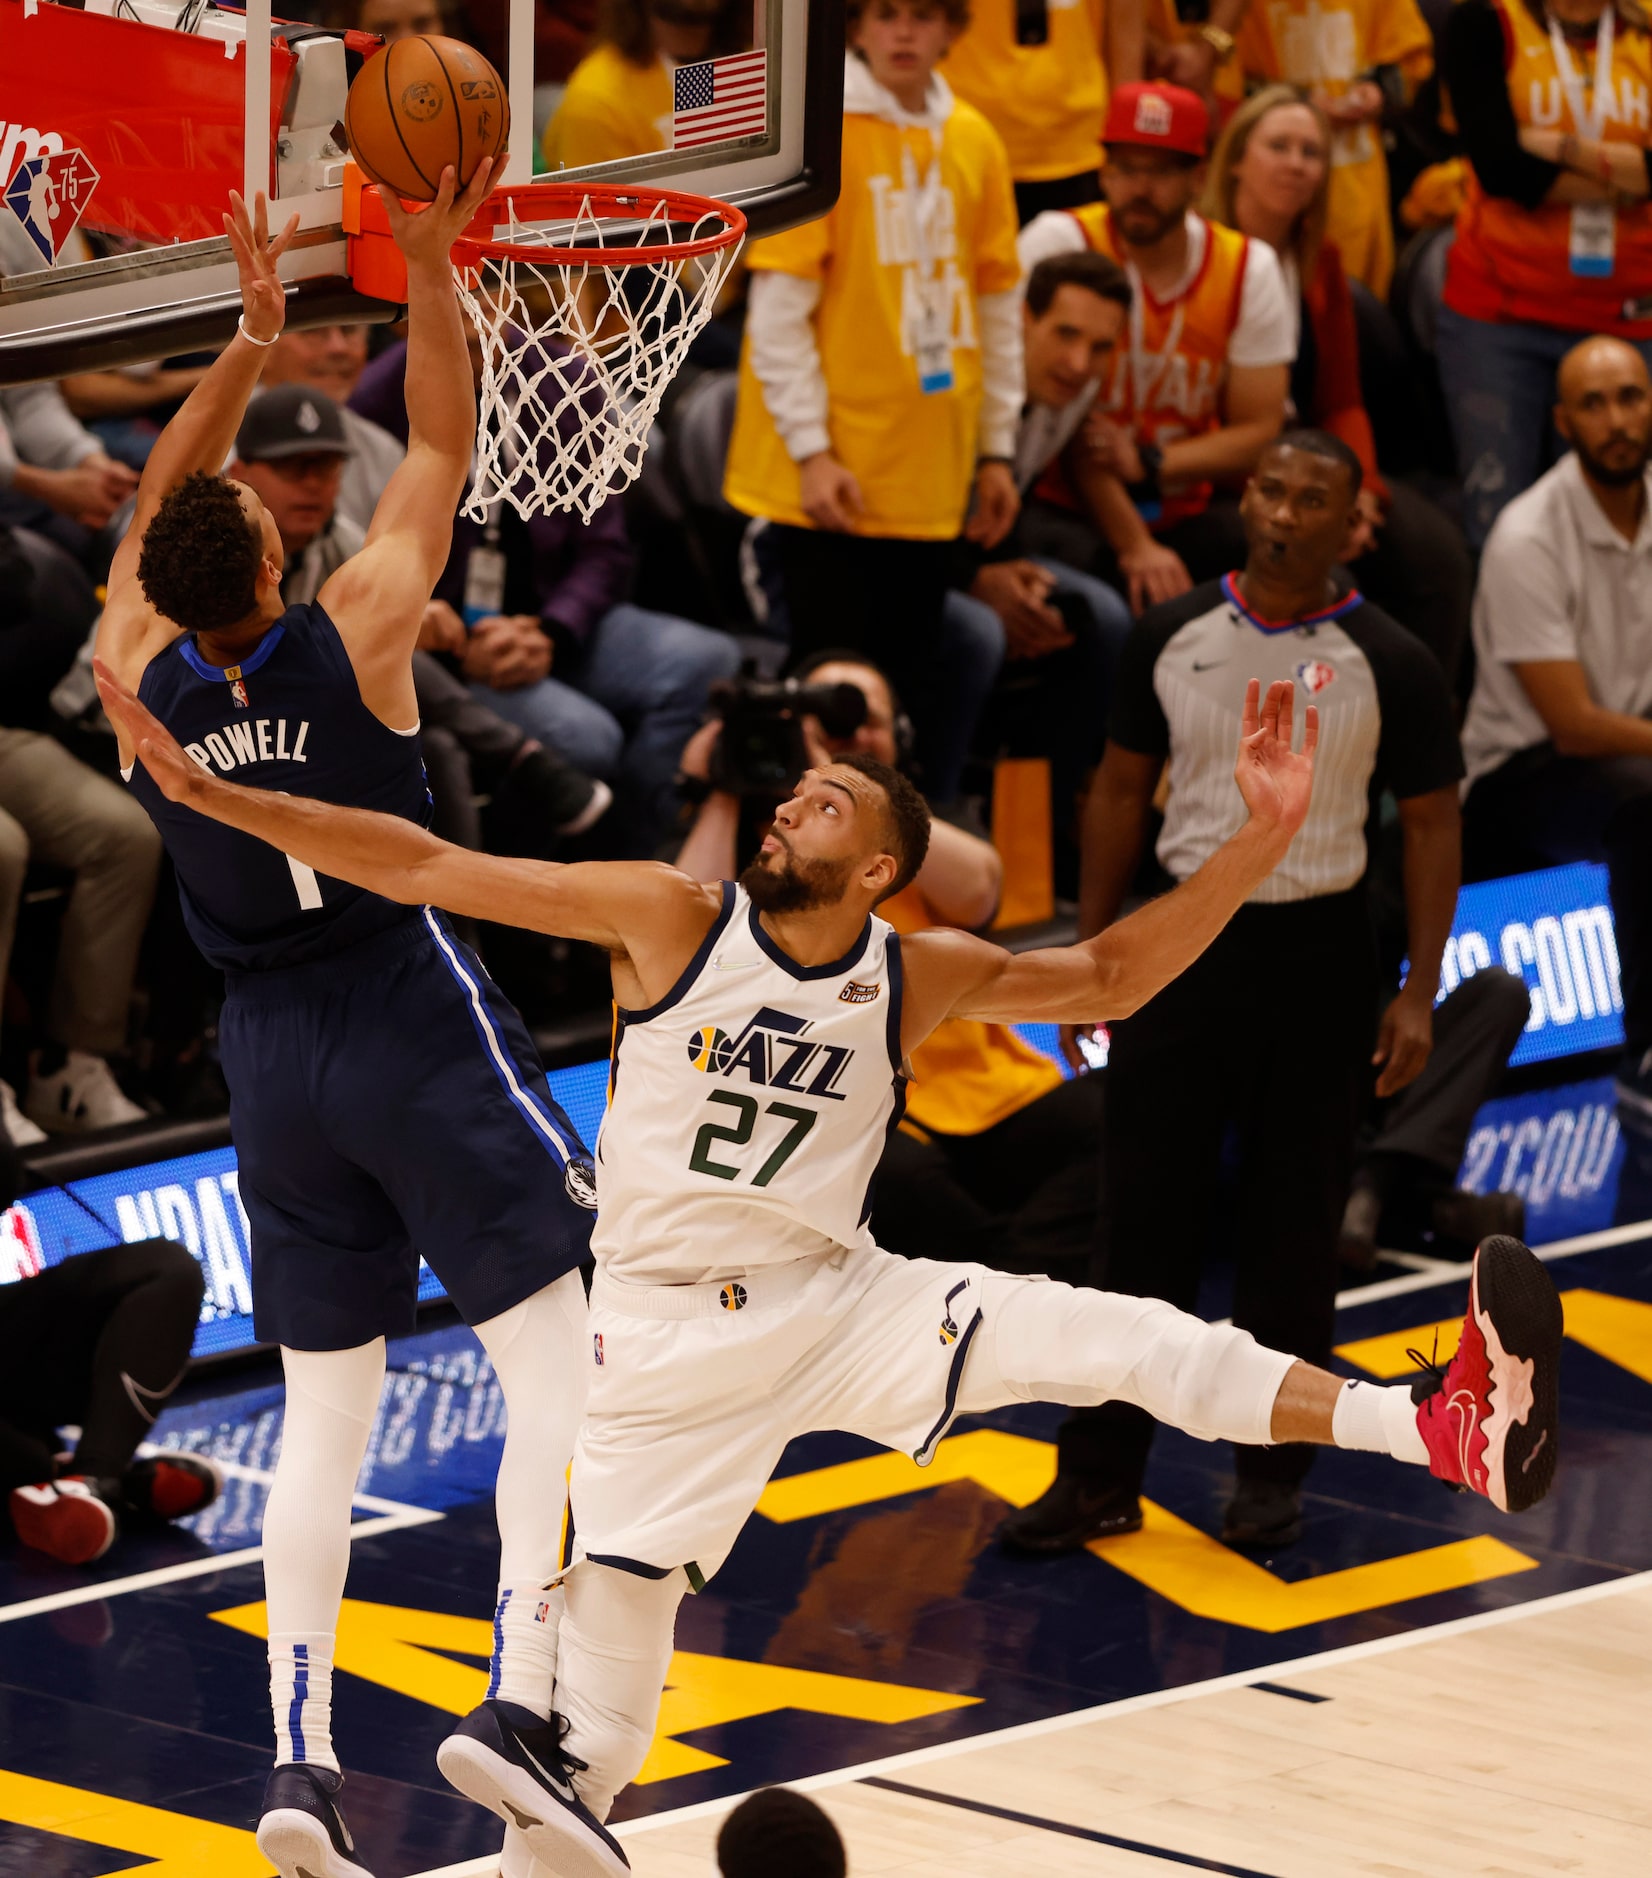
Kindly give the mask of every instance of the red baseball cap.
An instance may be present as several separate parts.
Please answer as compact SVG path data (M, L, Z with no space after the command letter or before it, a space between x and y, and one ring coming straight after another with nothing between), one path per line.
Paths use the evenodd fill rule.
M1200 159L1208 155L1209 117L1206 105L1196 94L1185 88L1160 82L1141 82L1122 85L1112 93L1103 136L1103 143L1161 149Z

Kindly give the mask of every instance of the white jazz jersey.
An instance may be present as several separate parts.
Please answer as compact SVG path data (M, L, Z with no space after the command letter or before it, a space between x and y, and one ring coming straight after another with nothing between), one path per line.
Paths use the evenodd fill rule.
M806 968L789 959L763 932L746 892L726 883L720 917L672 991L647 1010L618 1013L610 1101L597 1146L598 1220L591 1245L600 1266L611 1277L638 1285L702 1283L842 1248L870 1246L871 1183L889 1135L902 1113L900 940L888 923L872 915L847 955L831 963Z

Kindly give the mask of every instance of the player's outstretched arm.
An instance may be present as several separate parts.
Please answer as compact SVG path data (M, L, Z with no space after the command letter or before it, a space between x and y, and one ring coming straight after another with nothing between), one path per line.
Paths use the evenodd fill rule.
M474 382L451 270L450 249L483 204L504 159L483 159L462 191L451 166L444 169L436 197L424 210L407 210L390 190L378 191L407 267L409 306L405 393L409 424L408 451L379 498L365 547L326 582L318 597L343 635L370 709L386 684L408 686L406 670L425 606L447 561L455 516L475 449L477 420Z
M1308 810L1318 726L1317 711L1307 708L1303 751L1292 753L1293 685L1276 682L1262 700L1257 680L1247 688L1236 776L1250 819L1189 881L1091 939L1072 946L1013 955L960 934L923 934L904 942L918 995L915 1017L929 1019L931 1002L952 996L933 1021L947 1015L1001 1022L1042 1021L1093 1023L1127 1017L1192 964L1282 859Z
M250 216L241 196L231 191L232 213L224 216L224 224L238 268L243 308L240 328L156 440L140 479L133 521L112 563L107 592L111 606L119 601L122 589L135 579L143 534L167 493L192 472L218 473L228 458L249 401L258 384L269 343L283 331L286 295L276 266L296 233L299 218L295 212L279 235L269 236L266 197L258 193Z
M321 874L351 883L405 905L435 905L459 914L594 943L633 960L645 997L663 995L711 922L719 895L662 863L591 863L567 865L478 854L447 843L403 818L232 784L196 762L100 658L93 665L104 707L162 793L204 815L258 837Z

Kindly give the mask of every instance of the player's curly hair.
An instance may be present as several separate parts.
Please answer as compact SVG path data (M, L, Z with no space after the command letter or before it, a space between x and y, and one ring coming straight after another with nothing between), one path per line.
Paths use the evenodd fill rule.
M187 476L166 495L144 533L137 574L148 601L167 619L190 632L221 630L249 616L256 604L256 580L265 551L261 532L248 517L237 490L226 477L197 471Z
M862 752L832 758L833 766L855 769L879 787L886 797L891 850L898 864L896 877L879 897L881 903L901 891L916 877L927 855L931 828L931 812L924 798L911 780L894 768Z

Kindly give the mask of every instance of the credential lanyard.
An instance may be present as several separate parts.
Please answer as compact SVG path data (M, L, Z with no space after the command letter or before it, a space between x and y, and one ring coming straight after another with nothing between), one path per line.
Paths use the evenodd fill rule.
M1577 134L1590 141L1600 141L1613 101L1612 76L1615 34L1615 9L1609 5L1603 15L1598 29L1590 100L1586 105L1583 81L1557 22L1551 21L1549 30L1552 50L1561 86L1572 115Z

